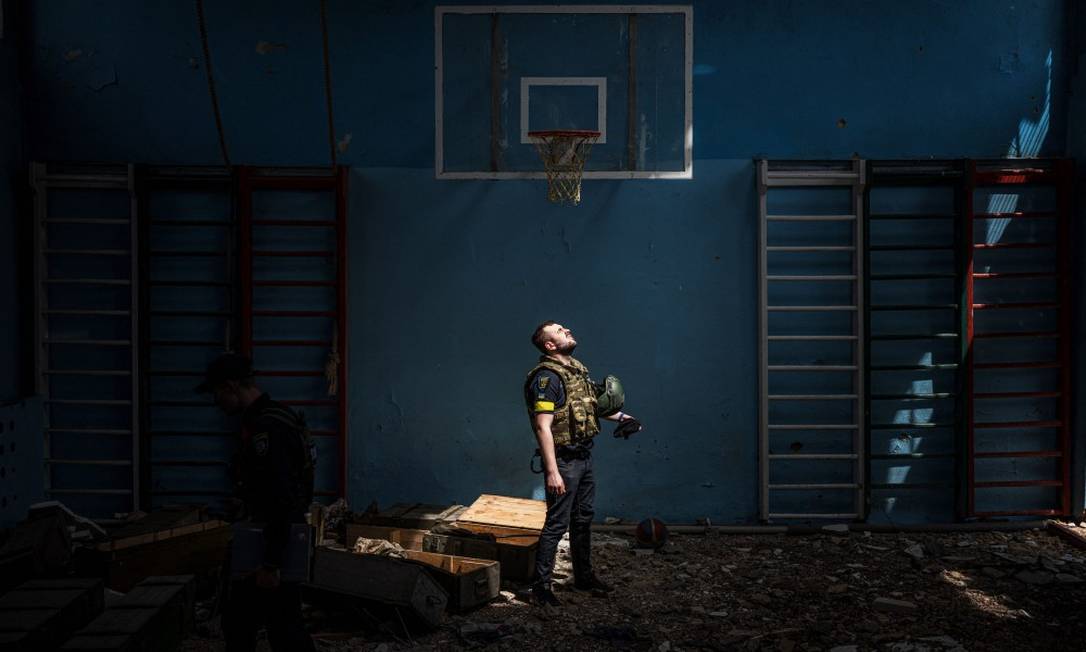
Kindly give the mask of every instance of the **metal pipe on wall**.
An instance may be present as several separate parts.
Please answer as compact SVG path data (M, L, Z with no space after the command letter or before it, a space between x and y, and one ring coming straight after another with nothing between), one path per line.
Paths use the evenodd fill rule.
M884 534L903 533L959 533L1001 531L1021 531L1047 528L1050 521L1032 521L1023 521L987 523L945 523L892 525L888 524L852 523L847 524L848 532L868 532ZM821 526L799 525L765 526L750 525L730 526L680 525L667 525L668 532L678 534L701 534L764 535L785 534L789 535L828 534L836 532ZM593 524L592 531L604 533L632 533L637 524Z

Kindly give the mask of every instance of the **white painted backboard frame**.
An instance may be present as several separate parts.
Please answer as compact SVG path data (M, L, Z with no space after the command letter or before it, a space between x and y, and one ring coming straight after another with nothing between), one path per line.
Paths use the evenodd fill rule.
M444 17L448 14L563 14L681 14L684 18L684 93L685 97L684 118L684 169L661 171L637 170L584 171L584 179L693 179L693 9L691 5L533 5L483 6L479 5L449 6L435 7L435 176L439 179L546 179L545 171L468 171L452 172L444 170L444 124L443 35ZM527 127L524 113L527 108L527 99L522 92L521 105L521 122L522 142L529 142L526 136ZM605 114L600 120L602 127L605 123ZM605 105L599 107L602 114L605 109Z

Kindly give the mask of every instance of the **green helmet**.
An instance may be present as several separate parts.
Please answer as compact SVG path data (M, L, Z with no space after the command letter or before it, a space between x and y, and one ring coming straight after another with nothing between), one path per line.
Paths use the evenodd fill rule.
M607 417L621 410L624 404L624 391L620 380L616 377L612 375L607 375L603 382L594 384L597 396L596 416L601 417Z

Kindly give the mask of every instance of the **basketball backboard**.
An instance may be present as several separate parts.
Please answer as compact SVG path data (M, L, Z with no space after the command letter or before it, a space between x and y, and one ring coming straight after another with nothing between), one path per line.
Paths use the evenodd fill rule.
M584 178L692 178L693 131L692 112L692 8L687 5L512 5L504 6L438 6L435 11L435 171L437 178L456 179L546 178L529 131L568 129L600 131L600 136L585 167Z

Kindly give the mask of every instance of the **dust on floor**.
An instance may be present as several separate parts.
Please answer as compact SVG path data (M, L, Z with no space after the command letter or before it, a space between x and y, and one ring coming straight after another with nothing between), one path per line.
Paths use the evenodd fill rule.
M795 536L775 535L741 536L715 534L674 536L661 551L650 553L632 547L630 537L594 534L593 557L598 574L616 588L608 599L556 587L564 606L548 611L525 603L526 596L511 586L495 602L467 614L451 615L442 629L426 634L406 634L402 629L350 627L364 632L328 631L326 614L308 609L308 620L320 650L389 652L404 650L595 650L618 649L664 652L687 650L890 650L901 652L933 650L1086 650L1086 553L1041 530L958 534L860 534ZM555 576L571 582L568 543L562 542ZM219 640L186 640L187 651L221 649Z

